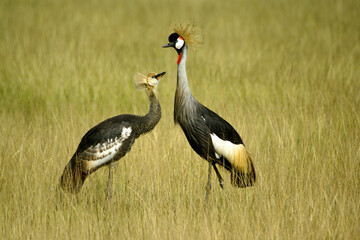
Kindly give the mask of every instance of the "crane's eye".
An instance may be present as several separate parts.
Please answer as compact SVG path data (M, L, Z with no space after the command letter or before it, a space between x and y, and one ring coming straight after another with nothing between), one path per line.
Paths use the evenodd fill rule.
M178 37L175 45L176 49L180 50L183 46L184 44L184 39L182 37Z

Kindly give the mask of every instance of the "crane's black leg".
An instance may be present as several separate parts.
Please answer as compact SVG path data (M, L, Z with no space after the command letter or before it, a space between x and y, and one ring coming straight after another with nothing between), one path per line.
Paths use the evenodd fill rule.
M108 208L108 210L111 204L112 192L113 175L113 172L116 167L118 163L117 160L116 162L112 162L109 166L109 170L108 181L106 191L106 199Z
M217 168L215 164L215 162L213 162L212 165L215 171L218 178L220 187L223 189L224 189L224 181Z
M205 206L206 207L208 199L209 194L211 190L211 176L212 164L213 163L209 162L208 175L208 182L206 188Z

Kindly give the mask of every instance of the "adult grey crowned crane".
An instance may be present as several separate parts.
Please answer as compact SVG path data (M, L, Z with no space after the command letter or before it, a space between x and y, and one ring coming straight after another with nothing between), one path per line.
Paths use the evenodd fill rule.
M60 180L60 185L63 190L68 192L75 193L79 192L87 176L103 166L109 166L109 174L106 194L107 200L111 199L112 191L112 173L118 162L117 161L125 155L131 148L134 143L135 139L141 135L150 131L154 128L161 118L161 110L159 102L156 96L156 88L158 83L165 73L165 72L158 74L154 73L150 73L147 77L139 73L135 74L135 84L137 88L144 88L150 101L149 111L145 116L141 116L126 114L116 116L105 120L89 130L83 137L75 153L65 168L62 176Z
M180 125L189 143L195 152L209 162L207 190L206 193L206 201L211 188L211 168L215 169L221 188L223 188L224 182L215 164L222 166L231 173L231 183L236 187L247 187L252 186L255 182L256 177L253 164L241 138L234 128L226 121L215 113L197 101L193 96L189 87L186 71L186 61L188 50L188 45L196 45L201 37L198 32L199 30L197 26L179 24L173 28L175 32L169 36L169 43L162 47L173 47L178 54L177 67L177 85L174 104L174 122Z

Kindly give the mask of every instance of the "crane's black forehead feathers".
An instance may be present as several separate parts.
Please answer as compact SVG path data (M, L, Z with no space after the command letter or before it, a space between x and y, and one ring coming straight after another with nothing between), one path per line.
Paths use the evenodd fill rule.
M168 38L169 42L175 42L180 35L177 33L172 33Z

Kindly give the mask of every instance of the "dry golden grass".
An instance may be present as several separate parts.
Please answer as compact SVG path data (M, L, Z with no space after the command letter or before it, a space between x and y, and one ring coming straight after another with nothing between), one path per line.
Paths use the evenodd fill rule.
M193 1L87 1L3 0L0 4L0 239L174 239L357 239L360 232L360 24L358 13L360 2L355 0L333 1ZM203 209L208 164L192 151L179 127L173 124L172 113L176 79L176 52L161 48L171 31L171 23L181 20L193 21L203 29L205 43L198 49L189 51L187 67L190 86L196 98L228 120L242 136L254 160L258 181L253 188L236 189L231 186L229 176L225 171L221 171L225 181L225 192L220 189L215 178L207 210ZM137 140L132 149L120 162L115 174L112 212L105 211L104 193L107 177L107 168L101 169L86 180L84 187L76 198L62 195L57 186L58 179L84 133L91 127L109 117L122 113L145 114L149 106L145 93L136 90L132 81L134 73L168 71L157 87L164 116L153 132Z

